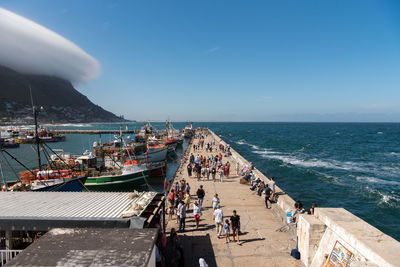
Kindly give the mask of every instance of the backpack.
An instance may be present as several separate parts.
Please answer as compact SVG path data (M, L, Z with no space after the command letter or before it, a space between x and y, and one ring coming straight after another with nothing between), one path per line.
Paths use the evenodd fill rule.
M291 256L298 260L299 258L300 260L300 252L298 250L298 239L297 237L296 248L291 250Z

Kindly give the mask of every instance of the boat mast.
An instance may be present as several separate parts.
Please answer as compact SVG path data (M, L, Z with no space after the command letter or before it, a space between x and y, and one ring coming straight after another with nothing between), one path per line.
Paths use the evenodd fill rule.
M123 144L122 129L122 125L120 125L120 161L122 165L123 163Z
M166 120L166 137L168 140L169 135L168 137L168 120Z

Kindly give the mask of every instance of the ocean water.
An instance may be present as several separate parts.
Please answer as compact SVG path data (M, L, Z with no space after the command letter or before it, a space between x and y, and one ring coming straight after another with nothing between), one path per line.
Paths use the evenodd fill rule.
M301 200L307 209L315 202L321 207L343 207L394 238L400 241L400 124L376 123L228 123L194 123L194 127L209 127L268 177L275 176L277 184L293 198ZM100 138L95 135L67 135L67 142L48 144L52 147L79 154L86 149L91 149L92 143ZM18 149L8 150L31 167L36 165L35 153L31 145L23 145ZM83 124L56 126L60 129L82 128L87 129L118 129L120 124ZM176 170L183 148L175 155L168 158L167 178L171 179ZM163 179L153 179L150 183L151 189L162 190ZM2 159L2 168L5 176L12 180L13 174ZM128 123L129 129L138 129L144 123ZM155 128L164 129L166 123L152 123ZM174 123L175 129L182 129L187 123ZM102 135L102 141L114 139L113 135ZM19 167L14 163L10 162L15 168Z
M320 207L343 207L394 238L400 241L400 124L361 123L222 123L211 127L220 136L261 171L269 177L275 175L277 184L285 191L296 200L301 200L307 209L315 202Z

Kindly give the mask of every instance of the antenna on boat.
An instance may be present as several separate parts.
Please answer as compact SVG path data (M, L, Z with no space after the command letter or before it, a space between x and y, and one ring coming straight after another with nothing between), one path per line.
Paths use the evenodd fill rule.
M40 140L38 134L38 126L37 117L39 112L35 106L34 107L33 98L32 90L30 85L29 83L29 88L30 92L31 102L34 119L35 127L36 144L38 163L38 168L40 172L41 170L41 163L40 146ZM43 108L44 107L39 108L42 110Z
M31 104L33 110L34 108L33 99L32 90L30 85L29 83L29 88L30 92Z
M1 160L0 162L0 170L2 178L3 184L3 188L1 190L7 191L7 186L4 176L2 168Z

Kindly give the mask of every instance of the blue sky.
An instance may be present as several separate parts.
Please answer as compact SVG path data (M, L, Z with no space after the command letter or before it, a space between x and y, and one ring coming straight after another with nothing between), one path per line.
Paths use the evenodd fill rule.
M180 121L400 121L400 2L394 1L172 1L140 1L2 0L0 6L36 22L58 33L76 44L99 61L101 65L101 73L98 77L83 84L79 84L75 87L95 103L117 114L123 114L126 118L140 120L163 120L168 119Z

